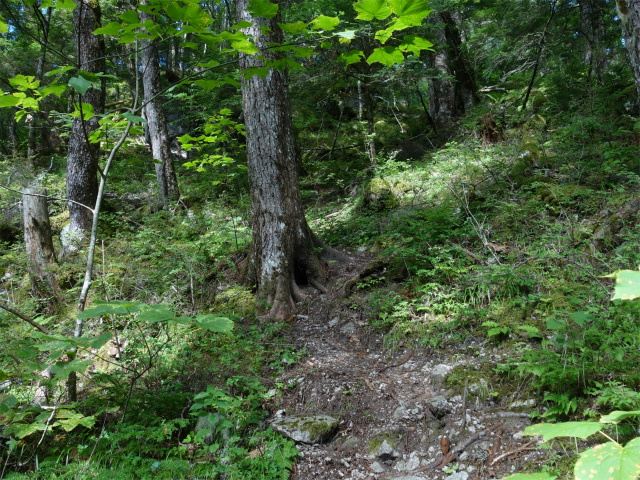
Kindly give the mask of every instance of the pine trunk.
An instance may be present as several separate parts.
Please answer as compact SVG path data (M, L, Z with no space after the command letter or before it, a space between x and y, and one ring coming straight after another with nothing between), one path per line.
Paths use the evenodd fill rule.
M581 29L587 41L584 57L585 64L589 65L589 74L594 70L600 84L604 86L604 71L606 67L607 51L605 40L604 11L606 6L602 0L580 0L579 5L580 13Z
M49 302L55 306L58 302L59 290L55 276L50 267L57 261L53 244L49 219L48 206L45 189L24 188L23 196L24 238L28 261L28 270L33 291L38 298Z
M157 162L155 166L157 182L159 191L159 200L162 207L167 207L169 203L177 201L180 195L167 130L165 117L162 105L162 100L158 95L161 90L160 85L160 73L157 40L142 40L141 45L141 52L143 83L144 87L145 111L153 158ZM155 21L155 16L140 11L140 17L142 21L150 20Z
M99 143L89 143L89 135L98 128L98 116L85 121L80 118L74 118L69 142L67 164L67 195L69 199L91 208L95 206L98 187L98 177ZM92 32L100 26L101 11L97 0L75 0L77 5L74 11L74 22L76 45L78 62L82 70L92 73L106 72L104 42L101 37L95 36ZM82 240L91 229L93 218L92 211L75 203L69 202L70 224L70 234ZM79 104L86 114L86 105L91 105L95 114L101 113L104 105L104 79L101 89L89 88L84 95L79 96Z
M307 224L302 207L298 182L297 153L292 128L289 94L286 73L272 68L265 78L254 76L244 82L242 90L247 142L248 172L250 185L253 235L252 240L252 251L248 259L246 282L257 287L257 300L260 313L266 314L272 318L283 319L295 311L295 302L305 298L297 285L301 282L307 282L322 290L326 290L324 286L323 267L315 251L316 246L324 246L312 233ZM262 65L262 61L256 57L262 54L268 59L274 59L276 54L266 49L269 44L282 42L283 35L279 25L279 15L268 21L263 18L254 18L247 12L248 0L238 0L237 4L237 20L252 22L252 26L244 30L245 34L251 35L261 52L255 56L240 53L240 65L242 69ZM260 26L269 28L261 32Z
M616 0L616 5L624 36L627 55L634 76L639 103L640 101L640 0Z
M35 78L41 82L43 78L49 32L49 27L51 19L52 7L47 7L45 15L41 16L43 32L42 33L42 42L38 59ZM29 123L28 134L28 158L32 158L36 153L37 133L39 121L42 115L40 112L34 112L32 121ZM36 12L36 15L40 14L40 12Z

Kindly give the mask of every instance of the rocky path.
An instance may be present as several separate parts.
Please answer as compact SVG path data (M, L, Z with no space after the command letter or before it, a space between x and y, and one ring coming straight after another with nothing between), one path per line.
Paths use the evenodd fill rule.
M293 317L288 339L300 349L305 348L309 354L282 377L280 381L289 386L270 421L284 424L294 415L327 415L337 420L338 429L328 437L297 442L300 454L293 476L296 480L353 478L409 480L428 479L458 480L500 478L540 459L536 439L521 436L522 430L530 424L529 415L514 407L500 406L479 393L486 385L469 385L467 396L446 390L444 378L459 364L473 370L482 362L498 356L482 345L483 339L468 339L458 353L402 349L391 353L382 348L382 335L373 331L359 310L349 308L351 303L338 300L334 287L330 293L314 297L304 314ZM333 272L334 286L342 284L367 262L364 257Z

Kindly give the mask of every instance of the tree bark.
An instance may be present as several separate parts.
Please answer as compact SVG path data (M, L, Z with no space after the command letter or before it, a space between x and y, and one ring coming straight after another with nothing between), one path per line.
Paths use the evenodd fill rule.
M34 6L34 14L40 16L40 22L42 30L42 40L35 77L37 81L42 81L43 77L46 58L46 53L48 41L50 21L51 21L52 7L48 7L44 15L39 11L39 6ZM40 112L34 112L32 121L29 123L28 132L28 158L30 159L35 156L37 139L37 129L41 115Z
M160 83L160 72L157 39L153 40L142 40L141 47L142 71L144 91L145 111L153 158L157 162L155 166L160 205L165 208L172 202L178 201L180 194L167 131L166 122L161 99L158 95L161 90ZM141 21L151 20L155 23L155 16L144 12L139 12Z
M634 76L638 98L640 102L640 0L616 0L617 9L625 41L625 47L630 65Z
M586 38L587 42L584 56L585 64L589 65L589 75L594 70L600 84L604 87L604 71L606 67L607 53L607 48L605 42L604 10L606 6L602 0L580 0L579 4L581 27L582 32Z
M59 288L54 274L51 270L51 265L57 262L52 240L47 201L45 189L25 188L23 194L24 241L28 259L28 270L33 291L40 299L49 301L54 308L59 302Z
M98 128L98 116L85 121L80 118L74 118L68 148L66 188L69 199L92 208L95 206L98 184L98 177L99 143L89 143L89 135ZM74 30L78 62L81 69L91 73L106 72L104 39L91 33L100 26L101 10L97 0L75 0L77 5L74 11ZM69 228L71 234L82 239L91 230L93 214L90 210L74 203L69 202L70 221ZM101 89L89 88L84 95L78 95L79 105L84 113L88 110L86 105L91 105L95 115L102 112L105 100L105 84L103 79Z
M438 46L436 51L430 57L430 65L437 76L429 80L429 113L435 123L440 125L448 122L452 119L465 113L478 101L476 84L473 70L466 56L461 48L461 39L458 27L452 14L448 12L443 12L433 19L436 23L435 28L435 42Z
M327 254L336 254L313 235L307 224L302 207L298 182L297 153L292 127L288 86L286 72L270 69L265 79L254 76L244 82L242 89L247 143L248 171L250 186L253 231L251 252L248 259L246 281L257 288L258 313L279 319L287 318L295 309L295 301L301 301L306 298L298 286L300 282L307 282L321 290L326 291L322 264L315 250L318 246ZM255 56L240 53L240 65L242 69L262 65L263 61L256 57L262 55L269 60L275 60L277 53L267 50L269 44L282 42L283 34L278 24L280 20L279 15L268 21L260 17L253 18L247 10L248 0L237 0L237 21L247 21L254 24L242 31L253 36L256 46L262 51ZM261 32L260 26L269 28Z

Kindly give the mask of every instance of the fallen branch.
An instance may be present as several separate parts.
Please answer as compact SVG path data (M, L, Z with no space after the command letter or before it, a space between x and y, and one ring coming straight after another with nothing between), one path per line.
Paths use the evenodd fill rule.
M0 308L9 312L23 320L28 323L42 332L46 334L50 333L46 328L30 318L17 311L10 308L2 303L0 303Z
M528 443L517 449L500 455L494 459L493 459L489 465L490 466L492 466L499 461L511 455L526 451L536 450L535 446L531 448L532 442L528 442Z
M427 466L411 472L421 472L436 469L441 469L453 460L470 445L480 438L494 430L504 423L504 421L499 421L499 422L485 429L474 434L465 440L465 441L455 448L447 455L440 459L438 459Z

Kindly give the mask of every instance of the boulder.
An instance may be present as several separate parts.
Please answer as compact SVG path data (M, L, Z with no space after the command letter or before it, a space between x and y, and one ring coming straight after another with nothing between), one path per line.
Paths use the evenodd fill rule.
M364 193L363 206L372 210L382 211L395 208L399 205L399 201L393 190L391 182L383 178L374 178L365 185Z
M271 428L285 436L295 441L310 444L316 444L325 442L333 435L338 426L338 420L332 417L325 415L293 415L286 416L271 423Z

